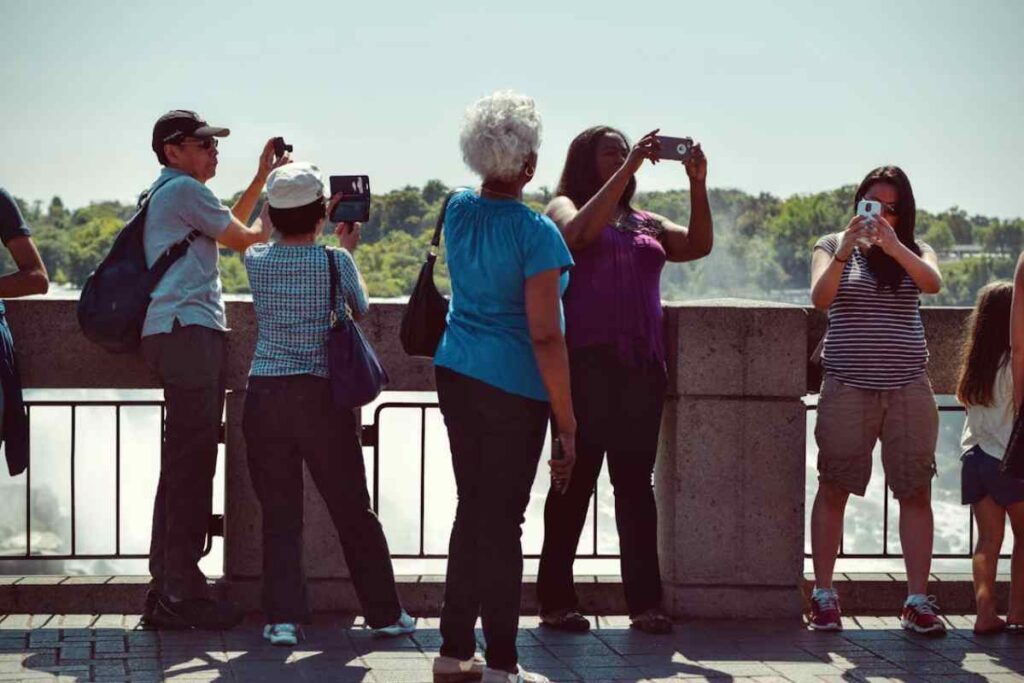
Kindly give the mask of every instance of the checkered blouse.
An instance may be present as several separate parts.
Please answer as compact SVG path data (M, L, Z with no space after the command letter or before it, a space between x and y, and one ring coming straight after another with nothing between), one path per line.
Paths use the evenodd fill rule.
M316 245L257 244L249 248L244 255L257 320L258 332L255 352L250 371L250 376L273 376L309 374L328 378L327 349L326 344L329 325L329 301L330 275L327 253L336 259L340 276L339 315L344 315L344 306L366 313L368 302L359 283L357 267L347 250Z

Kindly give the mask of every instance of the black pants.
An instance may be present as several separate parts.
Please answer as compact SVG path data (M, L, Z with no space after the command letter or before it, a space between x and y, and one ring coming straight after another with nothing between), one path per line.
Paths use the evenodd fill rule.
M401 612L388 545L381 525L372 508L361 447L357 437L354 411L334 408L328 380L310 375L276 377L252 377L249 381L244 410L243 425L250 475L262 509L263 569L263 606L269 623L309 622L310 613L307 600L302 551L303 511L303 461L325 502L341 542L354 587L369 625L375 628L393 624Z
M152 578L151 587L161 593L184 599L208 597L208 582L198 566L204 547L212 509L213 484L224 403L226 352L226 337L223 332L202 326L181 326L176 322L172 332L145 337L142 341L142 353L158 375L163 388L166 408L159 481L154 506L149 565Z
M564 494L549 492L545 507L545 534L538 576L538 594L542 613L579 608L573 581L573 564L578 542L589 508L589 502L606 453L615 500L615 514L620 544L621 570L629 614L636 615L660 604L662 592L657 547L657 516L652 481L666 381L664 367L653 361L641 367L630 367L619 360L612 350L603 347L590 347L571 352L570 362L573 403L578 425L576 445L577 459L569 486Z
M521 528L543 445L550 409L549 404L510 393L442 367L435 368L439 402L449 436L458 497L456 515L450 538L448 565L440 628L443 639L440 654L466 660L475 654L475 621L480 616L487 646L485 654L489 667L512 671L518 663L516 647L523 565L521 541Z

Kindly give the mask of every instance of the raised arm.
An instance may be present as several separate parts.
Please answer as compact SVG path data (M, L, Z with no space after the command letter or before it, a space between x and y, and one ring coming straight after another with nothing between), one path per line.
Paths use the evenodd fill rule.
M851 256L858 237L868 235L865 218L855 215L842 233L835 254L829 254L825 249L817 248L813 250L811 269L811 301L813 306L820 310L827 310L836 296L845 264Z
M700 259L710 254L713 246L713 224L706 185L707 167L706 157L699 144L693 146L693 153L685 165L690 184L690 222L688 227L679 226L666 218L655 214L650 214L660 222L664 230L662 241L668 261L682 262Z
M586 248L598 238L604 228L611 219L630 180L645 160L655 158L658 148L655 130L645 136L632 147L625 160L619 168L583 207L578 207L566 196L555 197L548 205L546 213L557 225L570 249L575 251Z
M875 231L872 239L882 250L900 264L918 287L922 293L931 294L939 293L942 286L942 278L940 273L936 254L931 249L923 250L921 256L917 255L899 240L890 224L881 215L874 218Z
M11 238L6 245L18 270L0 277L0 298L10 298L38 294L43 294L47 292L49 283L47 271L39 253L31 237L22 235Z

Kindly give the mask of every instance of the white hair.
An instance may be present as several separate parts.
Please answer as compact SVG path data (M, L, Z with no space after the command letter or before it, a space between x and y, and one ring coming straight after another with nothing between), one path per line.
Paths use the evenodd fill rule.
M531 153L538 152L541 136L541 120L532 98L510 91L500 91L477 100L466 109L463 125L460 134L460 142L463 158L468 167L483 179L512 180L521 172Z

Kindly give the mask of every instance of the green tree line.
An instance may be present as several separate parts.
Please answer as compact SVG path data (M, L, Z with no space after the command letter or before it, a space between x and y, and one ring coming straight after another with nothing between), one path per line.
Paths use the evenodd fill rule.
M715 249L708 258L690 264L667 264L662 277L663 297L668 300L715 296L733 296L806 302L811 251L818 237L844 228L852 212L854 185L832 190L781 198L765 193L755 195L732 189L711 189L710 198L715 224ZM373 297L396 297L409 294L423 260L440 207L449 188L440 180L430 180L421 187L411 185L373 197L370 220L363 226L363 241L355 256ZM945 286L939 295L924 299L928 305L971 305L978 289L992 279L1012 277L1016 256L1024 247L1024 219L1005 220L969 214L955 206L940 213L918 211L917 236L940 252ZM79 288L109 249L118 231L135 210L135 205L100 201L72 211L56 196L48 203L18 201L53 281ZM637 193L634 205L663 215L683 225L689 220L689 194L684 190ZM221 267L225 291L239 294L249 292L245 270L238 255L223 249ZM545 187L524 197L528 206L541 211L551 195ZM439 287L448 290L447 270L442 256L435 273ZM5 271L14 267L5 250L0 255Z

